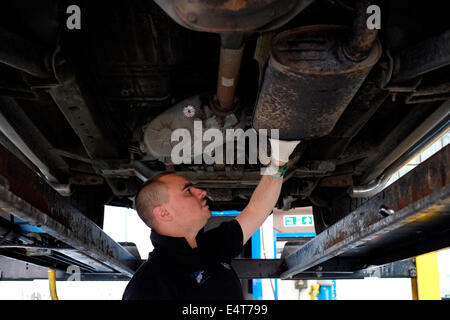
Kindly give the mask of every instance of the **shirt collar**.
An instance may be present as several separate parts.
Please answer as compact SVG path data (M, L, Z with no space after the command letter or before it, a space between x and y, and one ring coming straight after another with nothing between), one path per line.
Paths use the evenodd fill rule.
M197 251L197 248L192 248L184 237L173 237L159 234L154 230L152 230L150 236L151 241L155 249L162 249L166 251L177 253L186 254L192 254ZM204 230L204 227L197 233L196 240L197 240ZM197 243L198 246L198 240Z

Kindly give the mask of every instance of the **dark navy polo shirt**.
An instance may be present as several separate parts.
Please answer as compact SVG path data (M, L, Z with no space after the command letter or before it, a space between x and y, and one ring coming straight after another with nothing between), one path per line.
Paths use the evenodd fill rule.
M123 300L141 300L145 299L156 300L243 300L241 284L237 275L231 266L231 260L242 252L243 246L243 235L241 227L238 221L234 219L233 220L221 223L218 227L205 232L203 228L196 236L197 248L191 248L185 238L180 238L164 236L152 231L150 237L155 249L149 255L149 259L138 269L128 284L123 295Z

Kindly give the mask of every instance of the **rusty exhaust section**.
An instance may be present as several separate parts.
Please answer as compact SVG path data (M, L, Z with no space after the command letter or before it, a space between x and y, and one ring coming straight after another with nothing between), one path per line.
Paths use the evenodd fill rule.
M235 92L240 68L244 49L244 45L237 49L229 49L222 46L220 52L220 59L218 75L217 92L217 101L214 97L210 104L215 113L219 115L226 115L236 110L239 102L235 98Z
M283 32L274 38L272 45L272 51L259 96L253 119L253 126L256 130L261 129L279 129L279 138L285 140L292 140L321 137L330 133L339 118L361 85L371 69L380 58L382 50L380 44L371 32L370 42L365 42L360 46L355 45L359 40L364 31L358 32L352 31L345 27L332 25L316 25L297 28ZM354 50L361 49L360 54L350 59L344 49L350 47ZM349 41L349 35L358 35L354 41ZM365 22L364 25L359 24L359 28L366 28ZM364 57L362 61L355 61Z
M356 15L355 19L353 23L352 30L349 37L347 41L343 46L344 52L350 60L358 62L362 61L368 57L376 40L378 31L377 29L370 29L366 27L366 23L367 15L365 15L367 9L371 4L375 4L380 1L366 0L361 0L356 3Z
M214 113L220 116L226 116L237 110L239 106L239 102L235 94L241 64L244 50L244 33L235 32L231 33L221 33L221 44L219 65L217 85L217 91L216 95L212 95L210 99L210 107Z
M349 60L343 50L343 46L346 42L347 28L339 26L325 25L303 27L281 33L274 39L271 57L266 72L254 116L253 125L255 129L280 129L280 139L289 140L294 140L302 138L316 138L329 134L373 66L378 60L381 54L381 46L377 40L374 44L368 57L360 62Z

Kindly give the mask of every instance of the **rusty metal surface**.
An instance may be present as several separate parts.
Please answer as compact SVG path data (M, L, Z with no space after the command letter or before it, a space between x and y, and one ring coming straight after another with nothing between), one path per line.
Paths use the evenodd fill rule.
M170 103L174 82L171 78L175 66L181 63L186 64L183 58L190 54L186 52L185 42L193 42L187 31L173 21L152 1L143 0L123 1L109 1L106 7L96 2L89 2L84 5L86 12L90 13L85 20L89 27L88 33L85 41L81 45L86 45L87 55L98 78L98 84L111 104L119 119L123 121L134 114L126 107L130 105L148 108L155 106L167 107ZM192 46L199 46L194 42Z
M323 187L348 187L353 185L353 180L351 174L343 174L345 175L340 175L327 177L323 178L320 182L320 186Z
M261 174L259 170L254 171L228 170L230 171L218 172L196 171L178 171L177 174L180 174L193 183L200 186L215 188L240 188L245 185L252 186L256 186L259 182L261 178Z
M42 279L48 279L48 267L8 257L0 256L0 281L20 281ZM79 281L100 281L104 280L109 281L125 281L129 278L119 273L109 272L101 272L97 273L85 272L84 270L80 270ZM66 270L56 270L56 279L62 281L72 281L78 280L73 275L73 273ZM69 278L71 277L75 278L73 280Z
M338 159L342 155L358 133L361 131L364 126L372 117L389 96L389 91L382 88L382 84L386 81L385 69L380 66L384 65L380 62L372 70L354 97L341 116L333 129L329 135L316 139L313 146L305 152L307 158L316 159Z
M100 114L101 107L93 108L91 107L93 103L86 98L88 92L80 85L80 81L71 67L66 63L59 65L55 71L61 86L52 88L49 92L56 104L64 115L69 123L80 139L89 157L94 158L115 158L121 156L120 143L122 141L113 130L107 127L104 115Z
M283 264L283 260L279 259L232 259L232 265L240 279L266 278L278 278L280 274L284 268Z
M71 176L69 180L69 184L72 185L102 185L104 182L104 178L100 176L94 175L80 174L76 174L72 176Z
M313 2L313 0L304 0L300 1L296 0L197 0L193 1L187 0L156 0L155 2L173 19L178 23L187 28L198 31L219 33L226 32L230 32L266 31L278 27L291 19L303 9Z
M66 266L71 265L78 265L82 270L90 272L114 272L114 270L100 262L80 252L76 249L68 247L55 247L31 245L24 245L10 244L8 245L1 245L0 248L1 255L5 255L12 258L21 259L31 263L33 263L33 261L44 266L51 267L52 263L58 263L58 265L54 265L53 268L62 269Z
M119 246L92 222L80 213L73 210L69 217L65 217L67 225L57 220L50 217L14 195L1 185L0 187L0 198L1 210L11 214L34 225L38 225L45 232L77 249L82 253L92 258L97 261L102 261L103 264L128 276L132 276L133 272L132 266L134 259L124 249Z
M377 41L368 58L358 63L348 60L343 52L342 47L349 29L341 26L320 25L303 27L283 32L274 38L272 53L264 78L253 120L253 128L258 129L280 129L280 138L286 140L294 140L302 138L316 138L329 134L373 66L378 60L381 54L381 47Z
M223 188L209 188L205 190L207 191L207 197L212 201L231 201L233 197L233 189Z
M18 280L22 281L25 280L44 279L48 278L48 268L19 260L8 257L0 256L0 280L5 281L9 281ZM56 270L56 275L59 279L65 276L65 271Z
M415 265L411 258L407 260L399 261L378 267L349 272L344 272L327 268L320 270L309 270L294 276L293 279L362 279L367 277L390 278L408 278L416 275ZM279 259L233 259L231 263L237 274L240 279L271 278L278 278L283 269L283 262ZM0 280L7 281L44 279L48 279L48 268L31 263L7 257L0 257ZM129 279L121 274L112 272L96 273L90 273L80 270L79 277L79 281L125 281ZM66 271L56 270L56 279L61 281L72 280L68 278L74 273ZM145 260L141 260L139 264L145 262Z
M235 103L234 102L236 88L244 49L243 45L240 49L230 49L221 47L217 86L217 95L218 103L217 108L226 113L227 112L233 111Z
M392 80L394 82L399 82L406 81L433 70L444 67L450 64L450 31L447 31L442 34L431 38L410 48L405 49L395 57L395 65Z
M416 270L414 262L410 259L398 261L380 266L366 268L358 270L347 270L345 265L331 264L308 270L295 275L290 279L300 279L304 280L309 279L362 279L367 277L390 278L409 278L416 275ZM286 269L282 259L233 259L232 265L240 279L271 278L279 278L281 273Z
M450 172L449 168L450 160L450 146L449 145L433 156L344 218L333 225L295 252L286 257L287 271L280 276L284 279L331 259L335 257L359 257L371 264L385 263L439 249L450 245Z
M450 99L450 81L445 83L441 83L437 85L420 86L415 90L405 99L405 103L408 104L421 103L437 101L444 101Z
M131 277L136 262L134 257L123 248L115 242L90 220L72 206L41 179L31 170L19 161L1 145L0 147L0 175L7 183L0 186L0 197L1 211L11 214L33 225L37 226L45 232L91 258L101 262L109 267Z
M378 30L376 29L368 29L366 22L368 16L366 12L367 8L371 5L375 5L381 1L367 0L360 0L356 2L356 12L351 32L349 38L344 47L344 51L347 57L354 61L362 61L368 57L377 38Z

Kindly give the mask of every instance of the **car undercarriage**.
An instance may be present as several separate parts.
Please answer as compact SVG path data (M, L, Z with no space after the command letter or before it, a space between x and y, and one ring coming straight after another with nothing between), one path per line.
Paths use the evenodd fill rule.
M196 120L203 130L212 129L225 134L226 130L256 131L277 129L281 140L301 140L290 161L277 207L283 209L312 206L318 235L380 192L394 173L431 141L448 129L450 106L450 32L445 1L273 0L268 1L220 0L181 0L85 1L47 0L35 1L18 0L0 2L0 140L3 160L13 156L44 181L47 188L102 228L104 205L133 207L133 197L143 182L161 172L175 171L207 191L210 210L243 210L260 179L264 161L249 162L253 141L244 136L243 161L237 161L236 152L224 163L195 161L195 154L188 156L186 162L174 163L171 151L176 144L171 137L174 130L182 128L194 137ZM258 143L268 146L267 135L258 134ZM8 225L8 214L2 214L2 225ZM380 12L366 10L370 5L381 8ZM203 138L200 155L208 143ZM17 230L15 241L24 233ZM230 150L239 152L237 144Z

